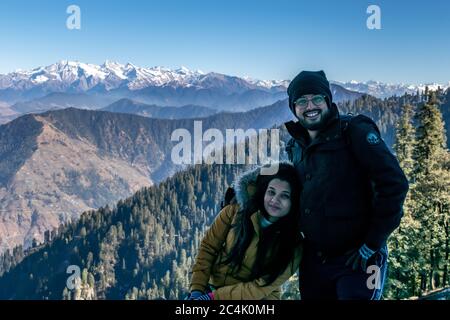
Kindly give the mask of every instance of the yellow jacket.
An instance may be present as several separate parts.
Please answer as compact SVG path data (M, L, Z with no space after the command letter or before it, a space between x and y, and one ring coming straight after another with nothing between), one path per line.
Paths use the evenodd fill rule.
M225 260L233 245L236 236L234 230L230 227L235 221L239 208L239 204L232 204L223 208L220 212L202 240L196 260L192 270L192 277L190 290L198 290L204 292L207 287L208 283L217 288L214 292L214 298L217 300L247 300L280 299L280 286L292 276L297 270L300 263L302 252L302 247L300 246L296 249L294 258L289 264L285 271L271 284L267 286L263 286L265 282L262 278L249 281L244 281L241 279L249 279L256 257L260 228L260 212L255 212L251 217L255 232L254 236L248 248L241 267L237 274L233 274L231 268L228 264L220 264L220 261Z

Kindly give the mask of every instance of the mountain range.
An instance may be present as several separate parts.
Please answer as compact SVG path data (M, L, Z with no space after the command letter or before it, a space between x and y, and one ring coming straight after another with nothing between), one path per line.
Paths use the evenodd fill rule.
M174 70L162 67L144 68L128 63L124 65L116 62L107 61L101 65L97 65L71 61L61 61L55 64L26 71L19 70L5 75L0 75L0 123L4 123L22 114L72 107L88 109L98 109L105 108L112 103L125 99L132 100L136 103L164 107L169 106L173 107L194 106L229 112L247 111L259 107L268 105L287 98L286 91L289 81L261 80L232 76L211 72L192 71L184 67ZM331 87L335 101L354 100L362 94L344 88L339 85L332 84ZM205 109L201 111L196 110L193 115L206 115L214 113ZM189 114L190 110L183 112Z
M124 65L114 62L107 61L101 65L97 65L71 61L61 61L51 65L27 71L18 71L4 75L0 75L0 100L12 105L18 102L25 102L40 98L54 92L65 93L83 93L93 96L110 98L110 103L121 98L132 98L138 101L149 104L178 106L193 104L217 109L242 110L270 104L284 98L286 83L281 81L250 81L237 77L211 72L191 71L184 67L174 70L162 67L145 68L136 66L130 63Z
M228 106L226 102L214 101L214 97L223 94L227 96L239 96L237 106L234 102L235 107L245 107L244 97L259 95L261 100L269 99L270 94L283 99L289 80L261 80L248 77L243 78L213 72L205 73L199 70L192 71L184 67L173 69L158 66L149 68L136 66L131 63L122 64L117 62L107 61L100 65L86 63L75 61L63 60L50 65L37 67L31 70L19 70L0 76L0 100L12 104L40 98L50 93L57 92L103 94L108 92L113 100L119 96L133 95L145 100L151 100L158 105L171 105L175 106L193 104L218 108ZM407 93L423 92L426 86L433 90L440 86L445 91L450 85L450 81L445 84L430 83L426 84L395 84L372 81L360 82L352 80L347 82L335 81L330 82L351 91L366 93L379 98L383 98L395 95L400 96ZM170 92L185 95L184 100L180 101L166 96ZM200 102L209 96L210 100L208 104L191 101L187 101L186 97ZM271 104L266 100L252 107ZM158 93L159 97L152 95ZM150 103L152 101L140 101ZM337 101L343 100L338 97Z
M171 134L176 129L184 128L193 134L194 120L201 120L203 130L214 128L220 130L225 137L225 129L231 128L252 129L269 128L282 123L292 118L286 101L240 113L221 112L204 118L182 119L156 119L130 114L69 108L22 116L0 127L0 251L22 243L28 248L34 239L41 241L45 230L56 228L62 223L77 218L84 211L98 208L128 196L140 188L161 181L183 167L173 163L170 159L172 148L176 143L171 141Z
M382 98L388 98L392 96L401 96L406 93L411 94L416 94L418 91L422 94L427 86L431 90L436 91L439 87L444 91L450 87L450 81L446 84L431 83L425 84L413 85L415 84L399 84L385 83L377 81L373 81L360 82L352 80L353 81L346 82L332 81L332 83L341 86L347 90L365 93L375 97Z
M211 108L193 105L189 105L178 107L162 106L150 105L133 101L133 100L125 98L115 102L108 106L101 109L102 111L106 111L122 113L127 113L139 115L152 118L167 119L182 119L206 117L217 113L219 111Z

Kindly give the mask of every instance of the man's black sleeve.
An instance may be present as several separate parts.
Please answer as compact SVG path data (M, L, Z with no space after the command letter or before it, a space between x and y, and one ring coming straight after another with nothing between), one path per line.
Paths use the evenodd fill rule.
M389 236L399 225L403 212L402 208L408 189L408 181L399 165L397 159L389 150L385 143L382 139L377 126L371 119L360 114L351 120L349 128L349 134L354 155L368 174L369 178L372 182L374 194L372 214L370 220L369 230L364 241L371 249L377 250L384 244Z

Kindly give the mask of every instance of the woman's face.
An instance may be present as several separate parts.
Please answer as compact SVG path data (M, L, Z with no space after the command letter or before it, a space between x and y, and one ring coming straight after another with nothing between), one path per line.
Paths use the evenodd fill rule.
M271 180L266 190L264 197L264 207L268 214L273 217L277 217L281 218L289 213L291 206L291 189L289 183L285 181L276 178Z

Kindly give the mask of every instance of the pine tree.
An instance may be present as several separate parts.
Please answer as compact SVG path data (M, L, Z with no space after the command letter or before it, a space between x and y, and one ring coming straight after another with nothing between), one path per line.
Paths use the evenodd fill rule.
M70 292L67 288L66 286L63 291L62 298L64 300L71 300L71 296Z
M412 216L414 206L414 201L411 196L411 191L407 195L403 208L403 217L399 226L393 233L389 239L388 244L390 254L389 257L389 274L387 287L384 295L389 298L396 299L406 298L415 294L415 286L417 270L418 266L416 261L419 254L416 249L415 242L420 231L420 225ZM413 154L415 143L415 131L412 122L412 107L409 105L404 105L402 115L396 127L396 141L394 148L396 154L400 165L411 184L411 177L414 166Z
M413 154L415 139L415 130L412 121L413 113L413 109L411 105L406 104L402 108L402 115L396 127L396 141L394 145L394 149L398 160L400 165L408 179L410 180L413 167Z
M448 281L448 275L444 273L448 271L448 231L450 196L449 160L449 152L446 147L446 141L444 125L434 92L430 92L428 102L420 105L416 116L418 124L417 135L417 143L413 155L415 166L413 172L414 187L411 192L415 202L413 217L420 225L421 231L420 238L416 239L416 245L419 252L420 294L444 285L444 280Z
M90 273L88 273L88 277L87 282L89 286L89 287L94 288L95 288L95 280L94 276Z

